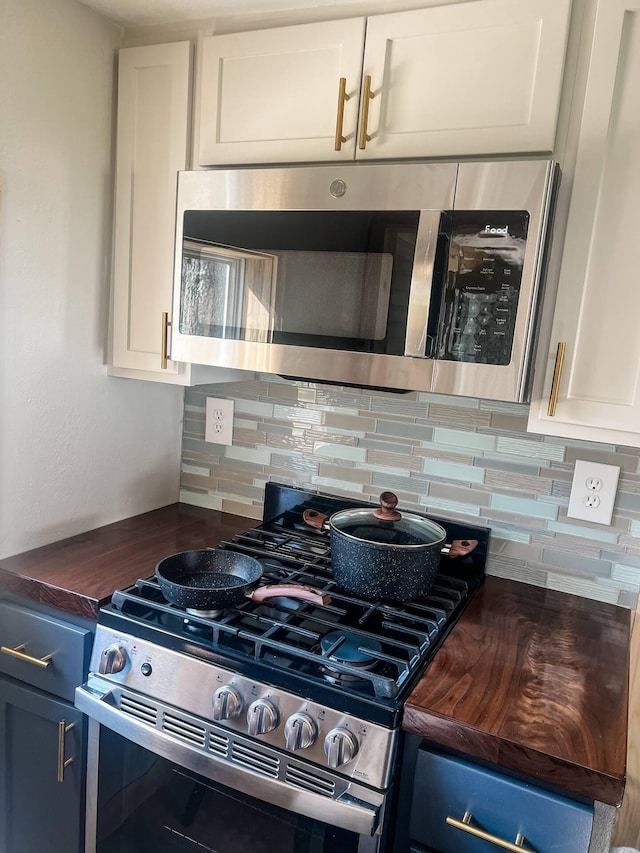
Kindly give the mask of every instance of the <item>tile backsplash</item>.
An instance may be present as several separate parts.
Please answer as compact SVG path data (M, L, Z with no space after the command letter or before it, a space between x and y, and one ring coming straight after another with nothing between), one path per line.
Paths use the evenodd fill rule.
M398 495L401 508L480 524L492 528L488 573L635 608L640 588L640 449L536 435L526 433L528 406L422 393L399 394L289 381L266 375L252 381L186 389L182 454L181 501L261 519L264 484L269 480L374 502L382 490L390 489ZM611 527L566 518L575 459L591 460L622 467ZM206 396L234 399L233 446L204 442Z

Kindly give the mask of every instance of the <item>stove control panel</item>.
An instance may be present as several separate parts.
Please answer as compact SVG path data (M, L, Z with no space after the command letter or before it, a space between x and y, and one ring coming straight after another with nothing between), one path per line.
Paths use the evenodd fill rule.
M264 744L288 753L304 754L305 759L323 768L339 769L340 774L383 790L390 783L397 741L397 732L267 684L258 682L207 661L194 658L98 624L89 670L115 686L137 692L143 702L146 697L214 723L222 729L251 737Z

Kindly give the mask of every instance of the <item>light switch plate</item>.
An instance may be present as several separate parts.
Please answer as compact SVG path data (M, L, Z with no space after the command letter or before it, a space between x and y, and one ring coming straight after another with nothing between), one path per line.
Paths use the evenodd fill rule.
M580 460L576 460L567 516L610 526L612 516L620 470L620 466L614 466Z

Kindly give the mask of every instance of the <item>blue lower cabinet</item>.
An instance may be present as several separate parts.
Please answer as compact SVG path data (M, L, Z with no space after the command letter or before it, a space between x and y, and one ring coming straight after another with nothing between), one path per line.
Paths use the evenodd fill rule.
M0 675L0 852L5 853L80 853L84 848L84 821L86 746L86 724L84 716L67 702Z
M440 853L494 853L501 849L513 849L538 853L588 853L593 820L593 808L456 758L424 749L419 749L414 780L410 821L410 838L418 844L413 848Z

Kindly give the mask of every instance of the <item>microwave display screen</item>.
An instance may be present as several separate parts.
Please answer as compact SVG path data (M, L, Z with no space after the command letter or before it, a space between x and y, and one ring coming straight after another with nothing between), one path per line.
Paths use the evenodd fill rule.
M420 214L416 211L185 211L184 218L180 323L180 334L392 355L403 355L410 292Z
M529 222L529 213L525 211L454 211L451 216L451 230L445 286L443 290L438 331L437 357L444 360L495 365L509 365L511 358Z

